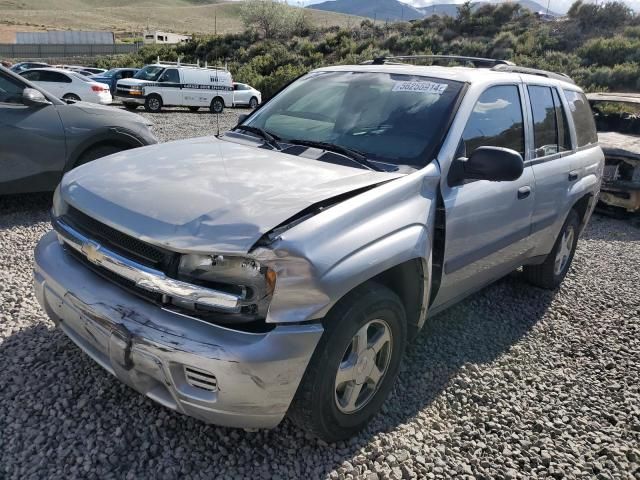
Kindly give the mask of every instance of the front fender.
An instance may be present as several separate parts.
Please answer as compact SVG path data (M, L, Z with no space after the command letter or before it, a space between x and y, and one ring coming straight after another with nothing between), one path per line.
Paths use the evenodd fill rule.
M287 231L268 248L260 248L253 252L256 259L276 271L277 281L267 319L271 323L299 322L321 319L345 295L357 286L387 270L409 260L422 259L428 264L431 254L439 170L435 164L420 171L389 182L347 200L320 213Z

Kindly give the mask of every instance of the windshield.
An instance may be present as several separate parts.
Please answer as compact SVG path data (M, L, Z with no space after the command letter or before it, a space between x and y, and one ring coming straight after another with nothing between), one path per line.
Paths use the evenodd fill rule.
M117 73L119 69L112 69L102 73L98 73L97 75L108 78L113 77Z
M419 168L427 164L442 136L463 83L421 76L362 72L316 72L298 80L249 118L245 125L260 128L283 140L298 140L328 143L360 152L370 159L397 165L407 165Z
M165 69L165 67L149 65L145 67L136 73L132 78L145 80L150 81L157 81L160 76Z

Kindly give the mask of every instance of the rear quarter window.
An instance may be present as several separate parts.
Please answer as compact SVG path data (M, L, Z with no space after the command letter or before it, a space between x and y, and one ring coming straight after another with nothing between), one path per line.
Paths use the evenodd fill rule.
M597 143L598 139L594 117L587 99L584 93L568 90L564 90L565 96L568 102L570 111L575 125L577 141L577 146L582 147Z

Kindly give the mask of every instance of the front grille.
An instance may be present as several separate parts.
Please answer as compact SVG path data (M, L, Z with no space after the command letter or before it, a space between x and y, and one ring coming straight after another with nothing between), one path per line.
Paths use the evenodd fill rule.
M164 271L168 275L175 275L179 259L179 254L147 243L130 236L104 224L85 214L70 205L67 212L63 217L64 221L88 237L116 252L146 266Z
M187 366L184 367L185 378L188 384L196 388L211 392L214 392L218 390L217 379L214 375L202 370Z
M123 277L111 271L89 261L83 254L72 248L67 247L65 250L73 257L95 273L101 276L110 282L115 284L136 295L148 301L162 305L162 296L160 293L154 292L138 287L134 282Z

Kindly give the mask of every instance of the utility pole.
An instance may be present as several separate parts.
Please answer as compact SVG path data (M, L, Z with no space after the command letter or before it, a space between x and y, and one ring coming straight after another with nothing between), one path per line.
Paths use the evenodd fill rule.
M218 36L217 35L217 13L214 13L214 35Z

